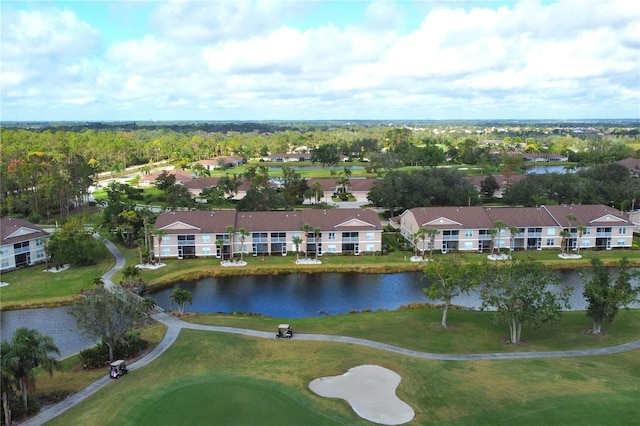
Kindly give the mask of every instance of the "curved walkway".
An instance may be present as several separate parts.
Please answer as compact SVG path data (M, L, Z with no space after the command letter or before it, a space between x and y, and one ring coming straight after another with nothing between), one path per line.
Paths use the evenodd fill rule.
M608 355L640 349L640 340L635 341L620 345L602 348L578 350L538 352L519 352L476 354L443 354L424 352L359 338L335 335L315 334L295 334L294 340L321 341L354 344L424 359L435 360L467 361L476 360L498 360L575 357ZM155 320L168 326L167 332L159 344L147 355L129 366L130 371L143 367L157 358L175 342L182 328L188 329L228 333L261 338L275 339L275 332L267 332L249 329L219 326L213 326L189 323L162 312L151 315ZM27 426L38 426L50 420L82 401L110 383L111 379L106 375L73 395L20 424ZM115 266L102 277L106 287L115 286L111 279L127 262L122 254L112 242L105 240L105 244L116 260Z

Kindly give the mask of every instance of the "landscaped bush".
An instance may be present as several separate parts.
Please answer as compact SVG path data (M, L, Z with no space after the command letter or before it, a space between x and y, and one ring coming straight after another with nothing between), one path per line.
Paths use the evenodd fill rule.
M103 341L101 343L91 348L80 351L80 358L83 369L90 369L101 368L108 364L109 354L108 346ZM114 359L129 359L134 357L147 347L148 342L140 337L140 332L134 332L128 334L122 343L114 349Z

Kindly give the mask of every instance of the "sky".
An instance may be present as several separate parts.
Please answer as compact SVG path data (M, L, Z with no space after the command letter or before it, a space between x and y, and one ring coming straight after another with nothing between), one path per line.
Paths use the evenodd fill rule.
M414 1L301 1L23 1L1 0L0 55L0 121L290 120L325 120L640 119L640 2L636 0Z

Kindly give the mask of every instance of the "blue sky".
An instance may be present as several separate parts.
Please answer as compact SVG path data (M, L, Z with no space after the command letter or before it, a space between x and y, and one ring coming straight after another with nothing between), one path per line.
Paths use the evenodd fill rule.
M634 0L484 1L231 1L8 1L1 2L0 97L0 119L5 121L60 120L302 120L325 119L557 119L640 118L640 3Z

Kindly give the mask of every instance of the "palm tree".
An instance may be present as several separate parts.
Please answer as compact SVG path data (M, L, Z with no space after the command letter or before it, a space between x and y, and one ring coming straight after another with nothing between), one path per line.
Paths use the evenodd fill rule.
M572 228L573 224L577 221L577 217L576 216L572 214L568 214L566 217L568 222L568 230L570 234L568 238L571 238ZM568 247L566 247L565 250L568 254ZM567 243L568 245L568 240Z
M232 259L234 255L234 251L233 246L235 229L234 226L230 225L225 227L225 229L229 236L230 252L230 260Z
M313 228L312 226L306 223L301 228L303 232L305 232L306 241L305 254L305 259L309 258L308 257L308 248L309 234L312 232Z
M510 234L510 251L513 251L515 248L515 238L519 231L518 227L514 226L510 226L509 228Z
M414 256L417 257L418 255L418 242L420 237L417 231L416 233L412 234L411 237L411 243L413 244L414 248Z
M143 264L142 247L143 243L144 245L144 239L137 239L136 241L139 257L139 264L141 265Z
M224 261L224 239L220 238L216 240L216 244L220 249L220 254L223 261Z
M315 182L312 188L315 198L315 203L318 204L321 198L322 190L321 184L319 182Z
M37 367L41 367L52 375L54 369L61 369L61 363L55 358L48 354L53 353L60 356L60 352L51 336L40 333L38 330L21 327L16 330L11 343L13 355L17 358L17 368L14 372L15 377L19 384L22 395L24 409L28 408L28 385L29 381L34 379L34 371Z
M321 229L318 227L314 227L313 231L315 244L315 258L317 261L320 248L319 235L321 235Z
M140 271L136 266L132 265L129 265L122 269L123 280L129 280L129 285L133 284L133 279L137 277L140 277Z
M104 280L99 276L92 278L92 282L95 286L99 287L103 287L104 285Z
M566 230L564 230L560 232L560 236L562 237L561 246L561 252L564 253L568 251L567 249L569 238L571 237L571 233Z
M432 254L436 236L440 234L440 230L433 228L428 228L424 231L429 238L430 242L430 258L432 258Z
M174 289L171 295L170 294L170 299L172 303L176 303L178 306L180 316L184 314L184 308L186 303L192 304L192 294L188 290L180 289Z
M246 239L250 234L248 230L244 228L240 228L239 230L240 236L241 245L240 252L241 257L240 258L241 262L243 260L244 244L244 243Z
M491 240L491 254L493 254L495 250L495 242L496 236L498 232L497 229L493 228L487 231L490 236Z
M295 247L296 251L296 260L299 260L299 249L300 245L303 241L301 237L297 236L296 236L292 238L292 241Z
M18 359L15 355L11 343L7 341L2 341L0 344L0 377L1 381L0 386L2 397L2 407L4 414L4 425L11 425L11 412L9 404L9 399L10 391L17 381L15 373L18 369Z
M587 229L586 227L582 225L578 225L576 228L576 229L578 233L577 250L577 254L579 254L580 253L581 239L583 235L586 231Z
M162 241L166 233L164 230L158 229L154 231L154 235L156 236L158 243L158 251L157 255L158 263L161 263L161 254L162 250L161 247Z
M425 244L427 233L426 234L427 229L423 227L420 227L417 232L417 234L420 240L422 240L422 256L424 259L424 254L426 249Z
M495 222L494 223L494 224L495 229L496 227L498 240L497 249L498 254L500 253L501 243L501 236L502 230L506 228L507 226L504 221L499 220Z

